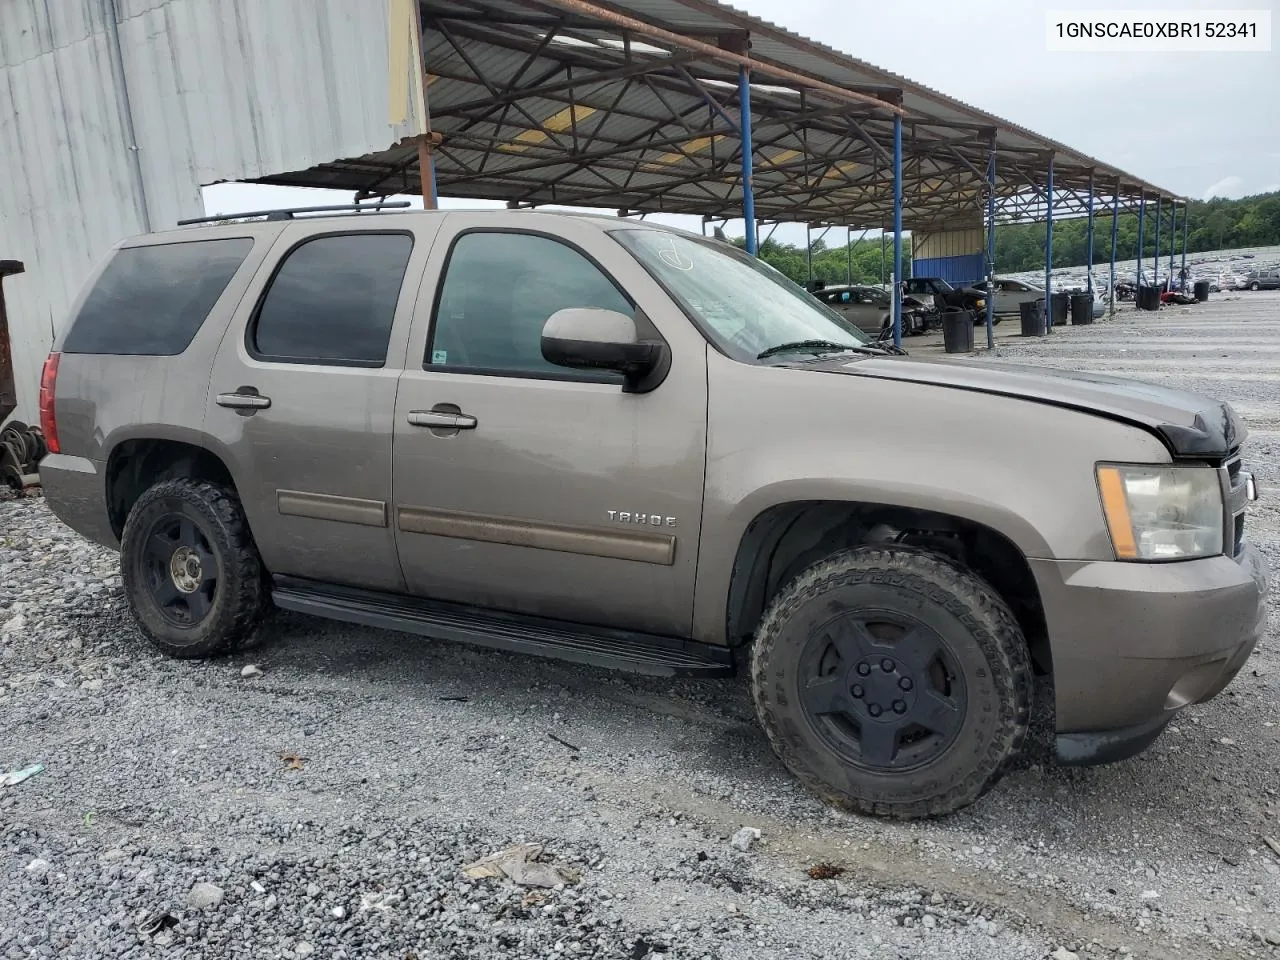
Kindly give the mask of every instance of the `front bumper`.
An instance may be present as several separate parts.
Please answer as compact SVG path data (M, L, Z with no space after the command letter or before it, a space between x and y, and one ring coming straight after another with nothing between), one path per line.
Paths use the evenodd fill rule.
M1160 564L1031 560L1044 608L1053 664L1059 757L1066 763L1099 763L1122 759L1143 750L1183 706L1206 701L1220 693L1243 667L1265 627L1268 572L1264 560L1247 544L1237 558L1221 556L1202 560Z

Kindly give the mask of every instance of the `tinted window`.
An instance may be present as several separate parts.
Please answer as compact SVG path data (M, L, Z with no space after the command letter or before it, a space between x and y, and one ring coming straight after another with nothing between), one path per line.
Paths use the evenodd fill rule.
M264 358L305 362L323 362L378 366L385 362L391 327L413 242L408 234L359 233L319 237L302 243L288 254L275 274L259 309L251 340L258 354Z
M572 370L545 362L541 353L541 332L549 317L561 309L595 307L632 315L634 307L599 268L577 250L549 238L525 234L478 232L460 236L451 251L439 298L425 364L553 375L558 378L601 379L600 372Z
M175 355L185 350L252 247L251 238L226 239L126 248L118 250L95 284L69 330L62 349L70 354Z

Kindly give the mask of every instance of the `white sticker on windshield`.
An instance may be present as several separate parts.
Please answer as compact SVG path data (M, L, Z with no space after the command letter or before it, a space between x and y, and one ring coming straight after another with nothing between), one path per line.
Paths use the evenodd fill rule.
M432 364L447 364L447 350L434 350L432 354Z
M659 256L667 265L685 272L693 270L694 263L686 257L676 248L674 240L668 240L669 246L659 250Z

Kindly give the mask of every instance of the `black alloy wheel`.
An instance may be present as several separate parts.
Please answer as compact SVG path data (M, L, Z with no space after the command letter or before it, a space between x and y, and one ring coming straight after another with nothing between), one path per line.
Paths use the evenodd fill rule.
M774 752L800 781L833 804L859 812L903 818L943 815L972 803L999 779L1023 743L1029 719L1033 675L1026 641L1010 608L992 586L953 558L914 547L891 543L862 545L835 553L796 574L774 594L756 630L751 658L751 682L757 713Z
M270 603L261 561L237 494L231 488L205 480L164 479L143 492L131 509L121 539L122 578L132 614L145 635L166 654L181 658L204 657L229 652L248 636Z
M144 553L147 584L151 597L164 617L178 627L189 627L198 624L210 613L218 587L218 564L207 535L201 530L197 520L183 512L162 514L153 521L145 540Z
M839 613L812 632L800 655L800 697L807 721L826 744L847 762L874 772L906 771L930 762L952 746L963 725L968 705L965 686L956 657L945 640L933 629L909 616L888 609Z

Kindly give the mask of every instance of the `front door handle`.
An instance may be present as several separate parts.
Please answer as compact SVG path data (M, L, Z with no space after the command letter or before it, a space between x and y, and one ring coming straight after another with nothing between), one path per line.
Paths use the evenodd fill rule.
M235 392L218 394L215 399L216 404L226 408L247 411L266 409L271 406L271 399L258 393L254 387L241 387Z
M444 411L430 410L417 410L407 413L407 422L411 425L421 427L451 429L455 430L470 429L475 429L477 425L477 418L468 414Z

